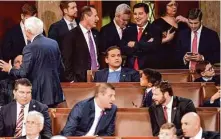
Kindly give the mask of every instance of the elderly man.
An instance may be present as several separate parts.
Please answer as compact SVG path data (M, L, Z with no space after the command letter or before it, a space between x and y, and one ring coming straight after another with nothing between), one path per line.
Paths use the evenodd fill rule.
M200 118L198 114L194 112L191 112L187 113L183 116L181 121L182 125L183 137L185 139L220 139L220 133L209 131L203 131L202 126L201 128Z
M23 50L23 63L19 69L12 68L11 64L0 60L0 68L2 68L2 71L8 72L10 76L14 76L16 78L22 78L27 77L32 83L33 87L32 91L32 95L33 99L37 100L43 103L48 105L49 107L53 107L57 104L63 101L63 94L59 78L59 71L63 66L61 59L61 56L57 42L51 39L47 38L42 35L43 29L43 22L36 17L31 17L26 19L24 24L25 28L25 32L27 37L27 39L32 42L26 46Z
M40 132L41 132L44 126L44 116L40 113L36 111L30 111L27 116L26 123L26 136L23 136L16 139L49 139L49 137L43 135L42 136Z
M67 136L97 136L95 135L102 136L110 136L114 135L115 127L115 120L117 108L113 103L115 100L115 89L111 84L107 83L101 83L96 85L95 92L95 96L91 98L82 101L76 104L69 114L67 122L62 132L61 131L62 135Z

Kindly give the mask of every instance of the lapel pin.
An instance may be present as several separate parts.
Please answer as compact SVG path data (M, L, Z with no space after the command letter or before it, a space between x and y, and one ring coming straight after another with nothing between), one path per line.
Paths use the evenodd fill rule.
M172 108L175 110L176 110L176 107Z
M33 105L33 109L34 108L37 106Z
M124 77L127 75L122 75Z
M147 32L145 32L145 35L147 35Z

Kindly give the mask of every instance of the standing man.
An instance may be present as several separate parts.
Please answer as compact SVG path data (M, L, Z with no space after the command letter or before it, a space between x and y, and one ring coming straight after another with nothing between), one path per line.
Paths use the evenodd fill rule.
M52 136L51 127L51 121L49 116L48 109L47 105L41 103L37 101L32 99L32 85L29 80L25 78L22 78L15 81L15 87L13 91L14 95L16 101L14 101L2 107L0 111L0 136L3 137L16 137L25 136L26 134L25 124L24 124L29 111L33 111L34 110L39 112L43 115L45 120L44 125L44 127L41 133L41 134L45 136L50 137Z
M49 107L53 107L57 104L63 101L63 94L59 78L59 69L63 68L61 58L61 56L57 42L51 39L47 38L42 35L43 29L43 22L39 19L35 17L31 17L25 20L25 30L27 39L32 42L26 46L23 51L23 62L19 70L11 67L11 62L7 63L1 60L0 61L0 68L2 68L2 71L8 72L10 76L13 76L17 78L21 78L25 77L29 79L32 83L33 87L32 91L32 95L33 99L37 100L43 103L48 105Z
M153 28L148 20L149 16L148 17L149 12L149 8L147 4L143 3L138 3L134 5L133 10L134 14L133 14L136 25L137 26L132 26L125 29L123 36L121 46L122 51L123 49L123 54L127 55L127 60L126 65L127 67L136 69L136 70L140 69L149 68L154 68L158 63L154 61L157 59L157 55L154 53L161 42L161 35L157 29L153 29Z
M98 57L98 31L94 29L99 19L95 8L91 6L84 6L81 10L81 17L79 25L66 34L64 40L62 44L63 52L63 57L66 70L65 72L65 76L67 81L78 82L86 82L86 78L87 70L96 70L99 68Z
M60 4L60 8L63 14L63 18L61 20L54 23L50 26L48 34L48 37L57 41L60 49L62 52L61 43L64 38L65 34L69 32L71 29L75 28L78 24L77 20L76 22L77 14L77 5L75 1L68 0L70 1L61 1Z
M102 27L100 31L101 37L101 44L102 50L100 51L105 52L106 50L106 49L112 46L119 46L120 44L120 40L122 39L123 31L124 30L129 26L128 23L130 22L131 14L131 8L126 4L122 4L118 5L115 11L115 16L113 20L108 24Z
M149 111L153 135L156 136L159 134L160 128L163 124L168 122L170 123L174 123L176 127L177 131L177 134L180 135L181 133L181 119L184 114L188 112L196 112L196 110L192 100L184 98L179 97L177 96L173 96L173 91L171 86L168 82L164 81L161 81L161 83L152 89L153 95L152 100L153 98L154 104L148 109Z
M189 68L194 70L197 62L206 60L211 62L211 64L218 63L220 63L220 42L218 34L214 31L202 25L202 17L203 15L201 10L199 9L191 9L188 14L188 18L190 29L184 30L179 33L177 47L178 45L179 52L177 53L179 58L180 68Z
M118 107L112 103L115 101L115 89L111 84L107 83L101 83L96 85L95 92L95 96L91 98L82 101L76 104L69 114L66 125L65 126L61 133L62 135L67 136L97 136L95 135L102 136L112 136L114 135L115 127L115 120L117 108Z
M26 4L23 5L21 9L21 23L16 25L7 32L3 41L2 50L3 60L7 61L11 60L13 61L15 57L22 54L23 47L30 43L30 42L27 38L25 34L24 24L25 20L29 18L29 17L36 16L37 12L37 7L36 9L35 5L31 5L26 3Z

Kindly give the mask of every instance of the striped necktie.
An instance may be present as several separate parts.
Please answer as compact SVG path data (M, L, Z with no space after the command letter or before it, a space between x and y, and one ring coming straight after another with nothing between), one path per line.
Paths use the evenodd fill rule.
M22 129L24 117L24 110L25 106L23 104L21 107L21 111L20 111L18 119L16 123L15 137L19 137L22 136Z

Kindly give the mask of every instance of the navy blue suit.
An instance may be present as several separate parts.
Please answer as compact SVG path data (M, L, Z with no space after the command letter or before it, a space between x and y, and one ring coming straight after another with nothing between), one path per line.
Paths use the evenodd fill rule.
M216 80L213 76L212 79L207 81L203 80L203 78L201 77L196 79L195 78L194 82L216 82L214 81Z
M87 99L80 102L76 104L69 114L67 122L64 128L61 133L62 135L67 136L82 136L87 134L87 133L90 129L93 123L95 116L95 110L94 97ZM113 104L111 109L106 109L104 113L100 119L100 121L99 121L94 134L100 136L110 136L114 135L115 127L115 120L117 108L117 106Z
M147 94L145 90L142 100L141 108L142 107L150 107L152 104L152 95L153 97L152 88Z
M214 31L210 29L203 26L202 29L200 37L199 44L198 53L204 56L204 59L208 61L212 64L216 63L220 63L220 42L218 34ZM189 64L184 65L183 58L186 53L187 52L191 52L191 31L190 29L186 29L186 30L181 31L178 36L178 40L177 45L178 48L177 57L179 60L179 67L182 68L189 68Z
M9 74L14 77L19 78L25 77L29 79L32 83L33 88L32 89L32 98L41 102L48 105L53 105L59 103L63 101L63 94L59 78L59 72L61 68L63 68L60 51L59 50L57 42L51 39L47 38L42 35L39 35L34 38L33 42L29 44L24 48L23 53L23 62L20 69L16 69L12 68Z
M10 103L2 107L1 106L0 113L0 136L3 137L13 137L15 133L16 125L17 108L17 104L16 101L14 101ZM51 126L51 122L48 111L48 107L46 105L39 102L35 100L31 100L29 106L29 111L33 111L34 110L39 112L43 114L44 118L44 127L41 133L41 135L48 136L46 137L51 137L52 135Z
M210 99L205 101L203 104L203 107L220 107L220 101L221 103L220 98L219 98L215 100L214 103L211 104L210 101Z
M120 78L119 82L139 82L140 80L140 76L138 71L132 69L126 68L121 68L121 71ZM109 70L110 69L106 68L95 72L94 81L95 82L107 82L108 78Z
M154 60L156 60L158 56L155 53L157 49L157 48L161 43L161 35L158 30L153 29L153 28L149 22L148 24L145 29L144 29L141 37L139 41L137 39L138 32L137 30L137 26L131 26L126 29L125 30L123 34L123 35L120 47L121 47L122 51L123 54L127 56L126 67L133 68L134 62L136 56L138 59L138 61L139 69L150 68L156 68L158 63ZM131 48L127 45L129 41L135 41L135 47ZM152 42L148 42L152 37L153 39L153 41Z

